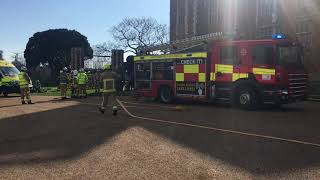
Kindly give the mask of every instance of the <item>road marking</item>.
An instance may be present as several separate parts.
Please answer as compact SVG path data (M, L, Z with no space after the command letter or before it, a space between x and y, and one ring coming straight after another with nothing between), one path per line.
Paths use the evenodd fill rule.
M128 111L127 109L122 102L118 99L116 99L116 100L122 108L130 117L143 120L148 121L163 123L176 125L188 127L192 127L210 130L224 133L231 134L236 134L246 136L254 137L258 138L275 140L292 143L297 144L308 145L320 148L320 144L303 141L291 139L282 138L273 136L264 135L249 133L238 131L225 129L210 127L199 125L192 124L186 123L182 123L171 121L164 120L151 118L145 117L137 116Z

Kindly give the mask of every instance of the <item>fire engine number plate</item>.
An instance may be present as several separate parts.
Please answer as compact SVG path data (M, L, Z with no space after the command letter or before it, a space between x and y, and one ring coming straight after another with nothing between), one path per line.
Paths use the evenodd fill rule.
M262 80L271 80L271 75L262 75Z

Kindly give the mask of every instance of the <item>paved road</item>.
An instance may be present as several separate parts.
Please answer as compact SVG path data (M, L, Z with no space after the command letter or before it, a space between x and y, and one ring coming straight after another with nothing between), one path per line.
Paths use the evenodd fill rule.
M236 131L253 134L262 135L310 143L320 144L320 127L319 114L320 104L316 102L305 102L297 104L284 106L282 109L276 109L269 107L254 111L248 111L230 108L220 105L212 105L190 102L186 105L181 103L172 105L173 109L166 109L162 104L159 108L142 104L125 103L129 111L138 116L169 121L223 129ZM213 131L194 128L183 128L165 124L160 128L151 128L156 132L178 143L184 144L198 151L209 155L245 169L253 173L263 174L282 173L290 171L298 171L305 168L320 166L320 147L265 138L247 136L231 133L225 133L218 131ZM173 108L178 105L178 109Z
M35 177L42 179L86 179L90 178L97 179L156 179L267 179L272 178L295 179L320 179L320 148L312 146L275 140L182 126L151 122L129 117L122 109L117 117L113 117L109 114L99 115L96 110L99 98L91 98L83 100L58 101L53 97L33 97L37 104L29 106L19 105L19 98L14 97L7 99L0 98L0 179L31 179ZM139 102L129 98L122 98L127 109L135 115L144 117L239 131L248 133L265 135L316 143L320 143L320 124L318 118L320 104L315 102L308 102L287 106L282 110L267 108L257 111L245 111L221 106L195 103L165 105L153 103Z

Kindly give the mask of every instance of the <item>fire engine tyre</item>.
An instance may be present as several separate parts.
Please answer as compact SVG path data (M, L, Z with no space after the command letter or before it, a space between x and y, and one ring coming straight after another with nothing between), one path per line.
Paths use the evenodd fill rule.
M159 93L159 98L161 102L166 103L171 103L173 99L173 96L171 88L166 86L164 86L160 88Z
M239 90L237 92L236 98L236 102L238 106L239 107L245 109L253 109L257 107L258 103L257 95L255 91L254 90L250 88L242 87L243 88L239 88Z

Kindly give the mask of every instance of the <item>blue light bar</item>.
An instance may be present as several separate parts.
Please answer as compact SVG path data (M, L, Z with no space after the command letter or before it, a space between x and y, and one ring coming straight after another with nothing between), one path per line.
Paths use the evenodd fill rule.
M272 39L278 40L281 39L286 39L286 36L282 34L274 34L276 35L272 35Z

